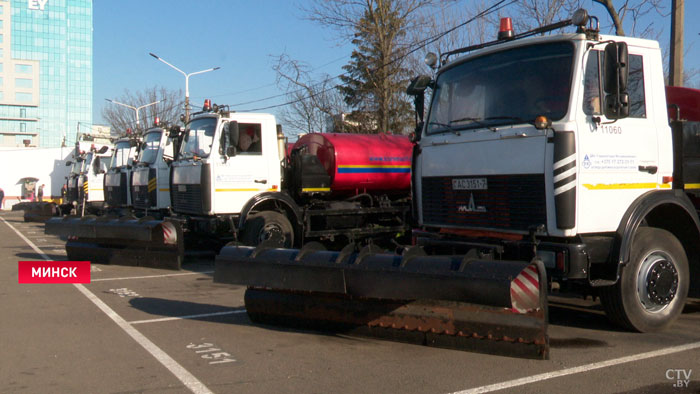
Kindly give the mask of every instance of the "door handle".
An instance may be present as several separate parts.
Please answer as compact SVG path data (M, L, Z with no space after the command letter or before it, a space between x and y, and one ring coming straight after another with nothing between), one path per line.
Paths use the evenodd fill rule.
M651 174L656 174L658 169L658 167L656 166L641 166L641 164L638 168L639 171L642 172L647 172Z
M266 184L267 182L267 180L265 179L261 179L263 180L254 180L255 184L256 183Z

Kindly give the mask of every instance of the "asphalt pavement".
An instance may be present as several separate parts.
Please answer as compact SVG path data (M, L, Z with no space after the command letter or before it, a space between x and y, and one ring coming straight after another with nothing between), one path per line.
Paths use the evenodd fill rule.
M245 313L242 287L212 283L213 261L189 261L180 271L93 264L90 284L18 284L18 260L65 260L64 243L56 237L44 235L42 223L24 223L21 212L0 212L0 343L0 392L5 393L292 393L450 393L454 392L571 393L669 393L700 392L700 299L691 299L679 321L664 333L642 334L620 331L608 323L597 301L562 297L550 297L551 360L542 361L487 355L335 334L291 330L252 324Z

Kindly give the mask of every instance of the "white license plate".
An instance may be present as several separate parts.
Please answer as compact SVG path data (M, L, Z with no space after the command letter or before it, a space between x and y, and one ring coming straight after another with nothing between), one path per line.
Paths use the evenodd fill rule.
M487 178L462 178L458 179L452 179L452 186L453 190L487 190Z
M186 186L187 185L181 184L179 185L178 186L178 192L186 192L187 189Z

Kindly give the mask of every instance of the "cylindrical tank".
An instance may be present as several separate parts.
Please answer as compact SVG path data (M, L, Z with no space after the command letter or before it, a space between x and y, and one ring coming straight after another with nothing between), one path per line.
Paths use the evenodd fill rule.
M352 192L358 193L395 192L407 191L410 187L410 179L412 148L412 144L406 136L382 134L315 133L303 135L295 144L293 150L306 146L306 153L317 156L331 178L331 191L343 193Z

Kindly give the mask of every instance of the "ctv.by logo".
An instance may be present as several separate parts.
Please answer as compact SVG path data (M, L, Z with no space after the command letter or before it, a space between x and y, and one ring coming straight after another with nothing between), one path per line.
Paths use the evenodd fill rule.
M690 378L692 374L692 369L684 370L686 369L668 369L665 374L665 375L668 380L672 380L677 382L673 384L673 387L678 388L687 388L690 382Z

